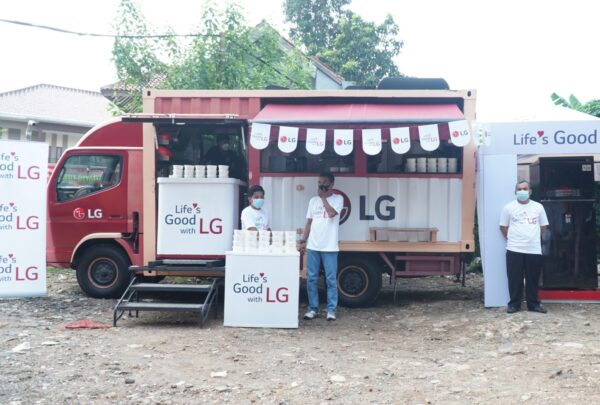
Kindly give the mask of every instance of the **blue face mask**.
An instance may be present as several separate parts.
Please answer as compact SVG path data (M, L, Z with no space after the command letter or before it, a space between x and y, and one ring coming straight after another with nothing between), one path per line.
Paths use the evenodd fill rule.
M523 202L528 200L529 198L529 191L525 190L520 190L516 192L516 196L518 201L522 201Z
M264 203L264 199L253 199L252 202L252 206L257 209L261 209L263 207Z

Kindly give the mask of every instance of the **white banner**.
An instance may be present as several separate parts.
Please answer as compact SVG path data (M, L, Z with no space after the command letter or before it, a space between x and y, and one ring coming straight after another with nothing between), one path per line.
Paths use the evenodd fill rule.
M481 150L483 154L556 154L589 153L600 151L600 142L598 137L600 130L600 120L591 121L557 122L532 122L498 123L486 124L491 134L491 142L485 143Z
M402 127L398 128L390 128L390 144L393 151L398 154L403 154L409 151L411 143L410 138L410 131L409 127Z
M0 297L26 297L46 295L46 190L48 167L48 144L37 142L13 141L0 141Z
M364 152L368 155L376 155L380 153L382 149L382 144L381 129L362 129L362 145Z
M352 152L353 148L353 129L334 129L334 151L339 155L344 156L348 155Z
M439 132L437 124L433 124L427 125L418 126L418 129L421 147L426 151L433 151L438 148L440 143L439 138Z
M285 153L291 153L296 149L297 145L299 128L293 127L281 126L278 137L278 146L281 151Z
M262 123L253 123L251 129L250 142L251 146L259 150L265 149L268 145L270 136L271 125Z
M308 128L306 135L306 149L310 154L315 155L321 154L325 150L326 140L326 130L324 129Z
M468 124L467 120L462 120L458 121L448 122L450 137L450 139L453 145L460 147L466 146L471 140L471 135Z

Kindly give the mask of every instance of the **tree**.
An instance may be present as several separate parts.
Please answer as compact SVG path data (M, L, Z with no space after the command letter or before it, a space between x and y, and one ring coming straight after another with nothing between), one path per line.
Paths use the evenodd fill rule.
M600 118L600 99L592 100L584 104L579 101L575 96L571 94L568 100L560 96L555 92L551 94L551 98L555 105L563 106L572 109L592 115Z
M366 21L352 11L343 9L352 0L285 0L284 6L287 21L292 25L290 33L292 39L303 44L309 54L317 57L330 66L347 80L354 81L360 85L376 85L384 76L402 76L393 60L400 52L404 43L398 39L398 28L390 14L381 25Z
M116 102L123 111L132 112L141 110L141 88L197 89L257 89L272 85L304 89L310 88L312 75L307 59L296 50L284 50L280 43L281 38L274 29L264 23L254 28L248 26L239 7L233 4L229 5L220 13L212 2L207 5L200 20L201 24L197 34L185 39L178 38L171 31L164 35L150 35L150 31L134 0L121 0L115 27L119 36L113 45L113 55L120 85L128 90L130 97Z

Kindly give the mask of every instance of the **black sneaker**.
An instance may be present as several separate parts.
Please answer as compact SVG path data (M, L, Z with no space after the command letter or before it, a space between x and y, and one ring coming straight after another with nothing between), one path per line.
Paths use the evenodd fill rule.
M508 306L506 311L508 314L512 314L517 312L521 309L520 308L512 306Z
M547 310L539 304L528 308L528 311L541 313L543 314L547 313Z

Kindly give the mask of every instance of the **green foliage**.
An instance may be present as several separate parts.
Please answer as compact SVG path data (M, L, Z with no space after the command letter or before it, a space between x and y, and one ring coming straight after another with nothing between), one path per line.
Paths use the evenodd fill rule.
M281 37L267 24L249 28L244 19L242 10L234 4L229 4L223 12L219 12L213 3L207 4L200 19L199 34L187 40L177 39L173 36L148 37L150 32L143 17L139 12L134 0L121 0L120 8L116 23L116 30L122 37L116 39L113 48L113 55L120 84L132 93L131 97L118 99L117 103L122 110L132 112L141 110L141 88L193 89L257 89L272 85L304 89L310 88L313 73L307 59L295 50L284 50ZM144 37L130 37L132 34Z
M390 14L380 26L364 20L359 16L343 7L349 4L351 0L285 0L284 5L287 21L292 24L291 35L292 39L303 44L310 55L316 56L347 80L353 81L361 85L376 85L384 76L397 76L401 75L393 60L400 52L403 45L402 41L398 40L398 28Z
M569 108L592 115L600 118L600 99L591 100L583 105L574 95L570 95L568 101L564 98L560 96L556 93L552 93L550 97L555 105L557 105Z

